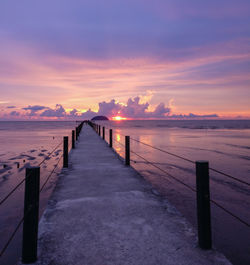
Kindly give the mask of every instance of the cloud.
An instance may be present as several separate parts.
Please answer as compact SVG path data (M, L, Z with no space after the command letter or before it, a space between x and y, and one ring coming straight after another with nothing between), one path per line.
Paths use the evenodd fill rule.
M154 117L156 117L160 118L170 114L171 110L169 107L165 107L165 104L164 103L160 103L155 109L152 113L153 118Z
M39 115L42 117L56 117L60 118L63 117L67 117L66 111L65 110L62 105L58 104L57 104L55 109L53 109L49 108L44 111ZM73 115L71 114L70 114L71 116Z
M23 110L30 110L36 112L37 111L42 110L48 107L37 105L32 106L28 105L30 106L23 108Z
M139 96L133 98L129 98L126 103L122 103L117 101L113 99L107 102L103 101L99 103L99 108L97 112L93 111L89 108L87 111L83 112L75 108L67 112L61 104L57 104L54 108L43 106L36 105L23 108L24 110L29 112L22 113L15 111L10 112L8 116L23 118L28 117L32 117L36 119L56 118L68 120L85 119L91 119L95 116L100 115L106 116L110 118L117 116L121 116L130 119L160 119L169 118L184 119L207 118L216 118L220 117L216 114L212 114L202 115L190 113L188 114L172 114L171 108L167 106L162 102L157 105L153 108L148 102L143 102Z
M90 108L88 111L84 112L79 116L77 117L84 119L91 119L98 114L96 113L98 112L93 112Z
M37 112L42 110L47 108L44 106L37 105L31 106L29 105L28 107L24 107L23 110L28 111L30 112L26 115L31 116L36 116Z
M155 111L149 111L149 104L148 102L144 103L140 103L140 97L136 97L134 98L129 98L126 104L116 103L114 99L113 99L109 102L105 102L99 103L99 108L98 115L104 115L110 118L119 115L128 118L134 118L132 119L139 118L163 118L170 114L170 108L166 107L164 103L160 103L154 110Z
M178 115L174 114L169 117L174 118L192 118L190 119L195 118L217 118L220 116L216 114L201 115L190 113L188 115L184 114L180 114Z
M16 108L16 106L8 106L5 108L10 109Z
M20 113L16 111L14 111L10 112L11 117L12 116L17 116L15 117L20 116Z
M106 102L104 101L100 103L99 104L99 108L98 115L103 115L108 117L112 117L113 116L118 114L116 113L119 113L122 107L121 104L118 103L117 104L113 98L110 102Z

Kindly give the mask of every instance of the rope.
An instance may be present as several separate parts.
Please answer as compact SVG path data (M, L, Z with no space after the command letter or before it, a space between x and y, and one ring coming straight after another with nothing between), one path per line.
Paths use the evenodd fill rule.
M217 170L213 168L211 168L209 167L210 170L225 176L241 183L246 185L250 186L250 183L244 181L234 177L228 174L221 171Z
M188 188L194 192L196 192L196 190L187 184L174 177L174 176L170 174L166 171L157 166L152 162L149 161L143 157L136 153L132 151L130 151L139 157L143 159L149 164L153 166L166 174L174 179ZM231 216L238 220L240 222L248 227L250 227L250 224L245 221L228 210L215 201L211 199L210 198L210 202L217 206L219 208L227 213ZM132 161L136 163L136 161L130 160Z
M25 179L26 178L22 179L22 181L15 186L0 202L0 206L1 205L16 191L21 185L25 180ZM52 152L53 154L54 152L62 143L62 142L56 146L49 154L49 155L44 158L38 165L39 166L41 166L47 158L51 156ZM60 162L61 157L59 160Z
M57 148L64 142L62 141L49 153L50 154L46 156L38 165L39 166L41 166L44 162L46 160L50 157L52 153L54 153Z
M15 229L14 230L6 243L2 249L0 253L0 257L2 257L2 256L5 252L12 240L20 227L24 220L25 215L24 217L23 215L23 217L19 222Z
M41 193L48 181L54 172L56 168L57 168L59 163L63 156L64 155L62 155L55 166L54 167L53 169L45 181L40 190L40 194Z
M189 185L183 182L182 181L175 177L174 176L163 169L157 166L153 163L146 159L140 155L130 150L131 153L133 153L139 157L144 160L149 164L161 171L167 175L175 180L189 189L194 192L196 192L196 190Z
M211 202L219 208L227 213L231 216L238 220L239 221L243 224L247 226L248 227L250 227L250 224L245 221L228 210L219 204L215 201L210 199L210 203Z
M14 190L17 190L25 180L25 178L11 190L0 202L0 206L1 205L16 191Z
M113 140L122 146L126 146L125 145L118 141L114 139Z
M160 148L156 147L153 146L146 143L140 141L133 138L129 138L132 140L142 144L146 146L150 147L154 149L162 152L173 156L181 159L191 163L195 164L195 162L191 160L178 155L172 153L164 150Z
M140 141L132 138L129 138L132 140L142 144L150 147L156 150L163 152L181 159L191 163L195 164L195 162L191 160L178 155L172 153L159 148ZM240 183L250 186L250 183L249 183L245 181L232 176L228 174L221 171L217 170L213 168L208 168L212 171L227 177L232 179Z

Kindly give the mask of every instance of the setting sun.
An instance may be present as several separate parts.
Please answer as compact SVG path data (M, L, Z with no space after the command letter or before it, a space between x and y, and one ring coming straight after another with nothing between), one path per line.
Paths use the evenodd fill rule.
M122 120L126 120L127 118L119 116L114 116L116 117L112 117L112 120L118 121Z

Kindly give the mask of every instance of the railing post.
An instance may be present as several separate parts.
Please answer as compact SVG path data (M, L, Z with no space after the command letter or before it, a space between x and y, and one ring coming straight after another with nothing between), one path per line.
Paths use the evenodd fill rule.
M72 130L72 149L75 149L75 132L76 131Z
M125 164L129 166L130 164L130 136L125 136Z
M25 185L24 206L24 213L23 232L22 255L22 263L27 264L36 262L37 258L37 247L38 231L39 209L39 200L40 178L40 167L31 167L26 169Z
M104 141L105 139L105 127L103 125L102 130L102 137Z
M75 132L76 142L78 140L77 129L77 127L75 127Z
M208 161L196 161L196 179L197 201L197 208L198 230L198 236L199 246L203 249L212 249L211 224L210 202L209 179L209 165Z
M113 136L112 129L110 129L109 132L109 145L111 149L113 146Z
M64 137L63 152L63 166L64 168L68 168L68 136L66 136Z

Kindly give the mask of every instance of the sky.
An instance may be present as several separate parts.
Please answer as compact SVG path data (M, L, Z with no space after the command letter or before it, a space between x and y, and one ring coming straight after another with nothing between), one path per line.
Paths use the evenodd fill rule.
M27 0L0 0L0 120L37 119L63 119L90 118L94 115L121 116L133 119L196 118L250 118L250 0L212 0L208 1L192 0L74 0L45 0L41 1Z

